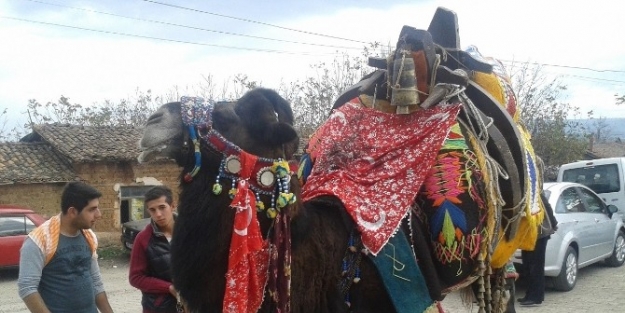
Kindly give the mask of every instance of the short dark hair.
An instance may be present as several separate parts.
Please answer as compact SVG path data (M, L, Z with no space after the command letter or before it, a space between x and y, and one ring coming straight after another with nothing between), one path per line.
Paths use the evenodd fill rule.
M61 200L61 209L63 214L66 214L70 207L74 207L80 213L88 204L88 203L94 199L100 198L102 195L98 190L91 186L83 182L76 181L67 183L62 193Z
M160 185L162 186L156 186L150 189L145 193L144 198L144 203L146 203L150 201L158 199L164 196L166 197L166 202L171 206L173 202L173 198L171 189L165 186Z

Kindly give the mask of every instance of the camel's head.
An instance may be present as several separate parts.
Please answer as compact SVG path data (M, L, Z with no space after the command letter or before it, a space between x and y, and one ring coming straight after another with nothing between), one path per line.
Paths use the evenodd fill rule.
M227 140L250 154L266 158L280 158L291 159L297 148L299 139L293 125L293 114L289 103L272 90L259 88L250 91L237 101L216 103L210 112L204 115L211 119L210 121L197 121L198 116L189 117L200 125L195 125L202 136L203 128L208 124ZM183 110L180 102L172 102L164 105L148 118L140 145L141 153L139 157L139 162L145 162L159 157L174 158L181 166L186 166L194 151L188 125L183 120Z
M163 105L153 114L149 118L145 126L144 134L139 143L140 150L142 151L138 158L139 162L146 162L159 157L164 157L177 158L182 149L184 142L184 135L183 122L181 116L181 107L179 102L171 102Z

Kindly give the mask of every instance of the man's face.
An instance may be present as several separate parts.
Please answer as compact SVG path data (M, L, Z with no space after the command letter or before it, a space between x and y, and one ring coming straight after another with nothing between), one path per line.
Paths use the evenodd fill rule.
M87 205L86 205L79 214L77 210L73 209L75 208L70 208L70 210L73 210L74 224L77 228L82 229L89 229L93 227L98 219L100 219L102 215L99 209L99 199L96 198L89 201Z
M163 197L146 202L145 205L150 216L153 221L161 228L165 227L173 223L173 209L171 205L166 201L166 196L161 196Z

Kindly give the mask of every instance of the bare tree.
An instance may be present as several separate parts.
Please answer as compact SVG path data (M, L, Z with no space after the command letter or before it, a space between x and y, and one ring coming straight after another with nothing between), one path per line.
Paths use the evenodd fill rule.
M7 108L4 108L0 113L0 141L3 140L5 140L5 138L7 131L8 123L7 112Z
M25 135L24 131L21 127L15 126L11 127L9 123L10 121L8 114L8 108L4 108L0 113L0 142L11 141L17 141Z
M583 124L576 120L581 114L580 109L568 103L563 101L567 87L557 79L548 79L543 71L543 67L537 64L521 63L512 65L508 68L511 73L513 88L517 96L517 104L521 113L522 120L532 137L533 146L536 152L543 160L547 166L558 165L582 158L587 148L588 131ZM587 113L591 115L592 111Z
M353 57L343 54L336 58L329 64L323 62L310 66L315 70L315 74L308 77L303 81L297 81L288 85L284 84L280 87L281 94L291 101L294 109L296 123L304 135L305 134L311 132L324 122L330 113L333 103L343 91L357 82L365 75L374 69L368 67L364 58L360 56Z
M151 90L144 92L137 89L135 96L129 99L122 99L116 102L109 100L105 100L101 103L95 103L91 106L84 106L80 104L71 102L69 97L61 96L57 102L48 102L43 104L34 99L29 100L27 107L34 124L53 123L59 123L92 126L99 126L142 125L147 121L147 117L159 106L163 103L162 97L153 97ZM23 128L29 128L28 123Z
M598 119L593 119L593 122L591 126L590 132L594 135L596 142L600 142L604 143L608 140L614 136L612 127L607 123L607 118L603 117L599 117Z

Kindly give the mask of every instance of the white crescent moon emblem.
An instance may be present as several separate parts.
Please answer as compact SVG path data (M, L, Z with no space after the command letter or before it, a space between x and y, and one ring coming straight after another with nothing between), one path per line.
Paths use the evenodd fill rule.
M247 212L247 221L246 226L242 229L238 229L235 227L233 227L235 233L241 236L246 236L249 225L251 224L252 216L253 213L251 212L252 210L248 207L244 208ZM241 213L236 213L239 214Z
M242 229L237 229L236 226L233 229L235 233L241 236L246 236L247 234L247 230L249 226L251 223L253 211L250 206L249 203L246 198L246 202L245 207L241 208L246 211L247 211L247 221L245 227ZM238 186L241 190L243 190L247 189L246 186L247 183L246 180L240 180ZM243 212L238 212L235 214L240 214ZM250 195L246 195L247 198Z
M357 211L356 214L357 219L357 223L368 230L375 231L379 229L384 223L386 218L386 214L384 211L380 211L379 214L380 217L378 221L372 223L372 222L365 221L362 217L360 211Z

